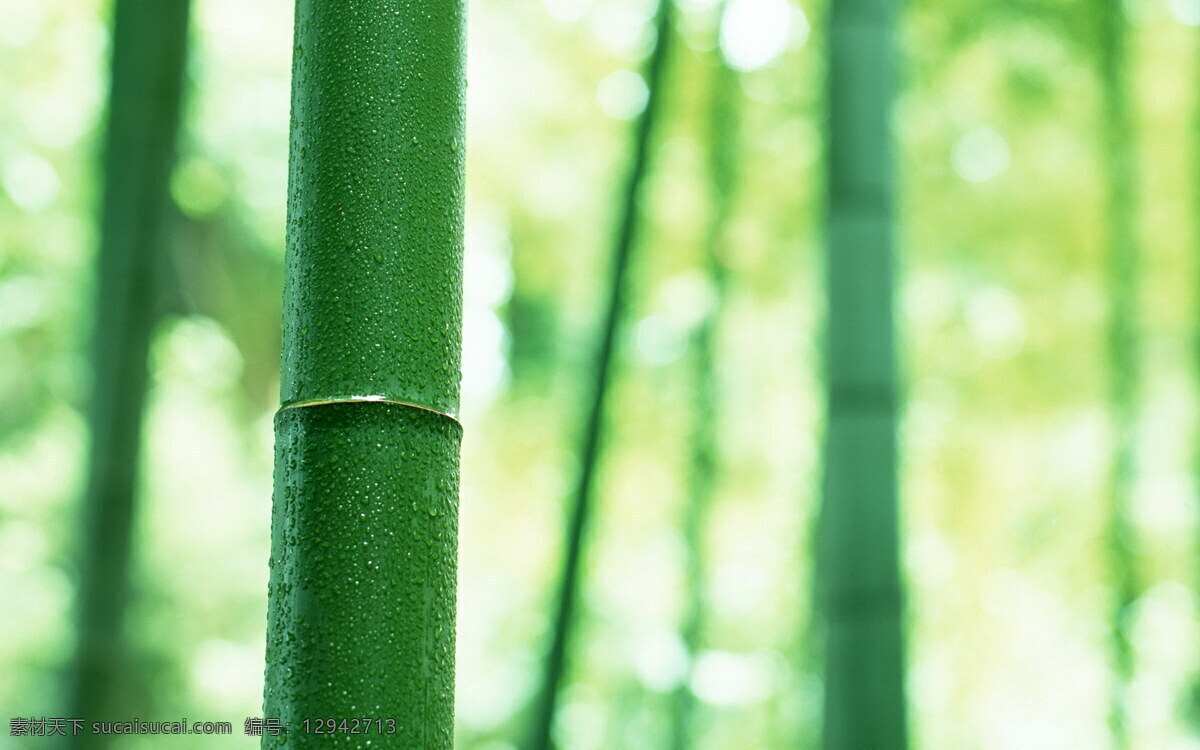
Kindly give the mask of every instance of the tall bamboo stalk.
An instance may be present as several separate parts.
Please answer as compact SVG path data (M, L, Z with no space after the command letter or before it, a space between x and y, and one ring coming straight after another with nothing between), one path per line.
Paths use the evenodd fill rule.
M276 461L264 716L281 719L290 732L278 737L264 736L263 747L359 746L370 738L374 747L451 748L453 722L459 427L453 416L459 404L464 173L464 3L460 0L298 0L296 9L281 394L283 405L276 419ZM372 718L367 736L311 734L317 717Z
M737 75L726 62L717 44L713 50L708 159L710 214L705 239L705 264L707 275L712 284L712 304L699 324L693 338L692 363L696 410L689 481L689 501L683 520L683 533L687 558L686 585L688 599L681 634L688 658L688 668L674 695L671 736L672 748L682 750L692 746L695 700L691 687L691 680L703 633L707 604L704 590L707 574L704 534L718 474L717 420L721 404L721 392L717 375L717 336L725 302L728 276L723 260L726 230L733 209L738 151L738 103L740 91ZM718 31L725 6L722 2L717 24Z
M642 190L650 159L653 133L661 103L663 74L673 31L672 0L659 0L656 13L654 45L646 64L645 77L648 93L646 104L633 129L633 149L615 229L609 294L595 359L595 377L590 394L590 405L581 442L580 467L567 523L563 562L550 645L545 656L543 680L531 723L528 747L532 750L550 750L559 691L565 671L586 530L591 515L594 474L598 458L617 330L624 316L626 276L639 223Z
M1137 544L1131 509L1134 476L1136 399L1141 384L1137 352L1137 290L1141 273L1136 240L1136 164L1133 152L1133 129L1126 75L1127 64L1124 11L1121 0L1102 0L1099 16L1098 67L1102 96L1101 141L1106 179L1106 213L1108 220L1107 286L1110 297L1108 329L1109 403L1113 428L1114 450L1110 472L1109 548L1114 584L1112 643L1115 678L1109 719L1117 749L1129 746L1126 692L1135 667L1131 638L1131 613L1140 590L1136 568Z
M94 376L89 416L91 444L84 504L79 588L77 598L78 636L70 684L70 715L94 720L121 719L133 708L123 701L134 679L129 668L123 634L141 449L141 430L147 378L147 355L152 329L159 312L157 284L164 247L169 174L173 165L183 85L189 0L116 0L114 7L112 39L112 70L103 157L103 190L92 340ZM106 748L110 738L81 733L71 741L74 747Z
M1193 261L1196 265L1193 277L1193 310L1191 348L1193 370L1192 375L1194 386L1200 385L1200 293L1200 248L1200 210L1193 214ZM1200 208L1200 98L1193 105L1191 128L1193 153L1191 165L1192 202L1194 207ZM1187 707L1187 715L1192 725L1193 734L1200 730L1200 663L1193 666ZM1200 450L1194 450L1192 457L1193 482L1200 489ZM1197 40L1192 67L1193 73L1200 73L1200 37L1193 37ZM1200 413L1194 415L1193 429L1200 427ZM1196 579L1192 587L1200 587L1200 579ZM1200 503L1200 495L1195 500Z
M894 39L897 10L893 0L833 0L829 20L828 120L827 295L826 363L827 417L819 569L820 603L826 626L823 746L829 750L902 750L906 745L903 614L898 545L897 436L900 390L897 372L894 309L894 255L895 191L893 185L891 115L896 86Z

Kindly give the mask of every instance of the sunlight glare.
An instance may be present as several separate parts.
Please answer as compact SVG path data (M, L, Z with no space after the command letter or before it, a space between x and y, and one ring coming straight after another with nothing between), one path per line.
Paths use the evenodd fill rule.
M981 183L997 177L1009 167L1011 153L1008 144L998 132L989 127L978 127L967 132L958 139L953 148L952 161L956 172L965 180L976 183Z
M794 21L799 43L803 43L807 37L809 29L806 17L785 0L731 0L722 20L720 30L720 47L729 65L738 71L747 72L764 67L773 62L786 48Z
M1200 0L1167 0L1167 6L1168 12L1177 21L1185 25L1192 26L1200 26Z
M613 72L603 78L599 84L596 95L597 103L606 115L619 120L629 120L641 113L646 105L649 93L647 85L641 75L631 70L624 69Z
M16 204L27 211L38 211L49 207L59 195L60 181L57 173L51 164L39 155L32 153L26 153L13 158L5 167L3 173L3 185L5 190Z

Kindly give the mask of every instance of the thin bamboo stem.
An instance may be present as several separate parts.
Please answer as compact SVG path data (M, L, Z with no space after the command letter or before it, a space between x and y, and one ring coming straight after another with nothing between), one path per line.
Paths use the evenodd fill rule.
M557 595L551 640L544 662L543 680L531 723L528 747L532 750L549 750L553 747L552 732L560 687L564 676L580 578L580 572L586 529L593 511L592 495L610 383L616 334L624 315L627 273L638 228L642 192L650 160L653 134L661 105L663 74L673 32L672 0L659 0L655 21L656 37L644 72L648 93L646 105L633 130L633 148L613 241L613 255L608 299L595 358L595 376L590 393L590 406L581 441L580 466L566 529L563 565Z
M1134 671L1134 656L1131 635L1133 607L1141 591L1136 562L1138 544L1132 518L1132 499L1136 456L1135 425L1140 377L1138 357L1138 292L1140 265L1136 236L1136 163L1133 151L1133 127L1125 69L1127 65L1124 10L1120 0L1102 0L1098 63L1102 97L1101 138L1106 178L1108 229L1107 286L1111 297L1107 335L1109 370L1109 403L1113 428L1114 450L1110 472L1109 548L1114 587L1111 639L1115 677L1109 718L1116 748L1130 747L1127 690Z
M688 667L674 695L672 716L671 745L676 750L685 750L693 745L695 713L695 697L690 686L705 624L707 605L705 593L708 566L704 544L704 533L718 475L719 454L717 422L721 405L721 392L717 370L717 337L727 295L728 275L724 262L726 229L733 210L738 156L738 108L740 89L737 75L725 61L718 44L713 51L708 160L711 211L705 238L705 268L712 287L712 302L694 333L692 363L696 410L689 481L689 501L683 520L683 532L687 557L686 584L689 600L680 632L688 658ZM722 2L717 24L718 31L725 6Z

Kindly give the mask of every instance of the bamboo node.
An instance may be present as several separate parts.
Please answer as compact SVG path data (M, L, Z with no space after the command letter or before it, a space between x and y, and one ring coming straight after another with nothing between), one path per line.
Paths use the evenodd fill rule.
M427 405L398 400L379 395L369 395L365 396L355 396L300 400L282 404L277 411L277 415L289 410L294 409L336 404L365 403L380 403L391 404L410 408L434 414L448 419L462 428L462 424L457 415L443 411Z

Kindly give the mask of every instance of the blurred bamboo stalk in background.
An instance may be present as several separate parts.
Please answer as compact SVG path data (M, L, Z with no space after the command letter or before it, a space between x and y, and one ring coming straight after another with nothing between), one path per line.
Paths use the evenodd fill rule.
M819 604L825 625L825 681L823 745L827 750L901 750L907 746L902 588L898 547L897 433L900 395L895 342L895 200L891 122L896 85L894 41L897 9L893 0L833 0L829 21L827 160L828 180L826 279L827 288L826 359L827 417L818 557Z
M1111 631L1112 653L1115 675L1110 716L1115 748L1130 747L1127 693L1136 666L1132 638L1132 614L1141 590L1136 562L1138 547L1132 509L1136 454L1136 417L1140 378L1138 330L1138 289L1140 282L1140 262L1136 236L1137 176L1130 97L1126 80L1126 25L1123 0L1102 0L1099 16L1098 71L1101 94L1100 122L1108 225L1106 284L1110 301L1108 324L1109 409L1112 423L1113 451L1110 471L1109 550L1114 590Z
M116 0L113 9L111 75L103 158L103 180L92 338L93 383L89 415L91 446L82 514L83 520L77 600L78 634L69 689L69 715L90 720L127 719L136 712L126 699L137 684L123 637L126 606L130 598L129 574L141 452L141 434L148 373L147 356L153 327L160 313L159 277L166 247L169 176L173 165L184 81L189 0ZM109 737L82 732L70 741L75 748L108 747Z
M728 276L724 261L727 226L733 210L739 152L738 135L738 107L741 86L735 71L726 62L719 43L720 27L727 3L722 1L717 11L711 65L708 166L710 199L703 260L711 288L710 303L693 336L692 363L695 412L688 501L682 524L686 562L687 607L680 632L688 659L687 668L675 692L672 710L671 746L676 750L685 750L693 745L695 697L691 684L702 637L707 606L705 591L708 574L705 540L706 522L716 488L719 455L717 423L721 407L721 392L718 374L718 333L727 294Z
M646 103L632 130L631 159L616 221L608 299L599 334L590 399L579 454L579 471L566 525L561 576L558 588L550 641L544 661L543 678L534 708L527 747L531 750L550 750L553 746L552 733L558 698L566 667L570 636L581 577L580 569L587 528L592 512L595 470L598 460L613 366L613 353L617 332L624 318L627 271L639 227L643 188L652 152L652 140L661 103L665 64L674 32L672 0L657 0L654 43L645 66Z
M1190 196L1191 201L1193 234L1192 257L1196 265L1191 289L1193 296L1191 339L1192 385L1194 389L1200 389L1200 209L1200 173L1200 100L1196 100L1191 116L1192 145L1194 149L1190 182L1192 189ZM1193 733L1200 733L1200 662L1193 663L1186 714ZM1192 474L1194 501L1200 506L1200 435L1193 431ZM1194 36L1197 42L1196 55L1192 64L1194 73L1200 73L1200 36ZM1200 431L1200 412L1193 411L1193 430ZM1193 596L1200 595L1200 575L1193 578ZM1200 555L1193 554L1194 562ZM1200 537L1195 543L1200 546Z
M464 183L465 5L462 1L300 0L296 5L280 410L276 417L276 449L267 636L264 716L281 719L290 732L263 738L263 747L307 748L342 743L305 725L322 717L371 717L368 733L348 744L447 750L453 745L459 459L461 428L455 418L460 394Z

